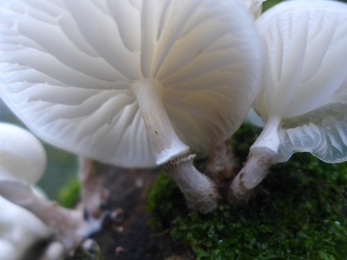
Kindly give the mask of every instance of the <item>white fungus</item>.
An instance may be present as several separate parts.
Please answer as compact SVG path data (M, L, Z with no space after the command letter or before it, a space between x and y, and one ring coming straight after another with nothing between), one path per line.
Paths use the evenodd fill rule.
M150 167L163 164L179 185L193 209L207 213L215 208L218 195L212 182L197 171L192 165L193 156L189 156L190 149L205 156L213 146L228 139L241 124L250 106L260 89L259 83L262 75L262 55L261 40L256 32L253 19L241 2L225 0L164 0L136 1L76 0L72 1L56 0L0 0L0 74L0 95L7 105L40 137L51 144L89 158L123 167Z
M321 160L331 163L347 161L347 54L346 50L347 42L347 4L331 1L305 1L290 1L279 4L264 13L256 22L257 27L266 45L268 66L264 78L264 87L256 99L254 108L265 123L263 131L250 149L250 154L244 167L232 183L229 194L231 201L243 201L248 199L252 189L265 177L269 167L273 164L288 160L294 152L309 152Z

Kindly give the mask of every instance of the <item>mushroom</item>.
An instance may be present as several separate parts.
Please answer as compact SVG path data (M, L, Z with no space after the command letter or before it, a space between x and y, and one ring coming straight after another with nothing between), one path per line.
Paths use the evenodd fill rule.
M0 250L1 254L0 258L5 260L10 259L20 260L26 254L27 250L31 247L38 241L45 239L49 239L52 235L51 230L45 225L36 217L30 212L12 203L1 197L0 198L0 206L1 210L0 219ZM13 257L5 256L6 249L1 248L6 245L7 249L12 249L8 245L10 245L16 249L13 252L11 251L8 253Z
M83 208L69 210L61 207L55 202L50 201L40 192L36 188L32 187L44 173L46 164L46 155L44 149L41 144L32 134L17 126L5 123L0 123L0 196L0 205L3 211L0 215L0 239L3 235L12 243L16 245L17 251L17 255L22 255L32 244L36 240L49 237L52 233L50 227L54 230L56 237L64 246L67 251L72 250L79 245L90 235L100 230L106 216L105 212L100 213L97 217L89 216L85 217ZM93 201L93 197L88 201Z
M10 180L2 180L0 183L0 194L5 198L15 204L30 211L41 220L41 221L54 230L56 239L62 243L66 251L70 253L77 247L81 245L90 235L100 230L102 226L104 218L99 218L95 219L90 216L85 220L84 211L80 209L73 210L60 207L56 202L50 201L36 193L34 189L23 182Z
M13 180L20 181L25 183L34 184L39 180L45 171L46 163L46 154L42 145L31 133L17 126L10 124L0 122L0 183L9 180ZM0 219L0 238L6 241L0 243L0 250L2 259L21 259L26 252L36 241L49 238L51 235L51 230L46 226L36 217L30 212L0 197L0 206L1 210ZM13 252L9 251L7 256L6 250L12 249L8 243L17 249ZM17 193L16 188L10 192ZM35 193L40 194L35 187ZM1 247L6 246L6 249Z
M34 185L42 176L45 170L47 158L43 147L39 141L29 132L17 126L7 123L0 122L0 180L5 179L14 179L23 181Z
M172 176L184 194L190 207L201 212L209 212L216 208L218 195L215 186L207 177L196 170L192 163L195 155L190 155L190 148L201 156L207 155L210 149L229 138L241 124L251 104L260 90L259 82L262 75L262 45L252 18L239 1L219 0L108 1L76 0L72 1L24 0L2 1L0 9L0 74L0 95L5 102L30 129L46 142L88 158L123 167L141 168L160 165Z
M256 22L257 28L266 44L268 63L265 79L264 87L255 100L255 110L266 123L260 135L251 147L250 152L244 167L232 183L229 192L229 200L235 203L241 203L248 200L252 190L264 179L271 165L288 160L294 152L309 152L319 159L329 163L335 163L347 161L347 54L346 50L347 42L347 4L331 1L288 1L275 6L263 14Z

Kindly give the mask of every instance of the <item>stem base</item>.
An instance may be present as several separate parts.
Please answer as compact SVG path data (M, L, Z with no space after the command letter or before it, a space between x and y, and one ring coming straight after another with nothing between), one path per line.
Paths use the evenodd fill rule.
M211 212L217 208L218 204L218 200L219 194L217 186L206 176L200 173L194 166L192 162L193 162L194 155L186 155L178 158L163 165L163 167L167 172L175 181L184 195L186 199L188 206L193 210L205 214Z
M229 189L228 196L228 201L232 204L238 204L238 205L247 203L247 202L251 196L254 189L266 176L270 167L276 163L277 153L270 149L266 147L253 147L251 149L244 166L239 173L235 178L231 184Z

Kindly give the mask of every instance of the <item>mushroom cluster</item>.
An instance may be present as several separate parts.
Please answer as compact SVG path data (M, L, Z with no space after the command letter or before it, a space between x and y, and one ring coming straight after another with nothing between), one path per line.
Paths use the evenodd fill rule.
M195 169L192 163L194 156L189 153L191 149L199 155L207 155L212 148L228 139L240 126L251 104L260 90L262 71L263 48L251 16L240 1L218 0L157 1L55 0L2 0L0 7L0 74L0 94L2 99L33 132L47 142L85 157L123 167L145 167L162 166L174 179L184 194L190 208L205 213L214 210L217 206L218 192L213 182Z
M45 225L35 216L30 212L1 197L0 198L0 206L1 210L0 219L0 251L1 253L0 260L21 260L29 248L39 241L44 239L48 240L52 234L50 229ZM40 194L40 191L35 189L36 193Z
M54 239L59 241L60 246L53 243L55 253L53 259L58 259L59 255L64 254L63 246L66 251L70 251L80 244L91 234L100 230L106 215L104 214L95 218L92 216L85 216L84 209L80 208L73 210L68 210L59 206L56 202L49 201L38 189L32 186L42 177L46 167L46 154L42 145L31 133L17 126L5 123L0 123L0 196L0 205L3 211L0 215L0 246L3 246L9 253L7 260L20 260L28 248L36 241L40 239L48 239L55 235ZM11 253L11 244L16 248L15 253Z
M89 219L84 219L83 210L66 210L51 202L36 195L28 185L9 178L0 181L0 195L30 210L58 232L57 236L67 249L72 249L91 233L99 229L107 213L99 211L103 192L90 184L93 177L93 160L123 167L140 168L161 166L177 183L191 208L202 213L212 212L217 206L219 194L214 173L222 168L235 169L230 148L225 143L241 124L252 105L265 123L264 129L252 147L243 168L230 185L228 199L233 203L241 203L248 200L253 190L265 177L271 165L288 160L293 152L309 152L325 162L341 162L347 160L347 52L347 6L333 1L289 1L278 5L259 17L262 1L234 0L135 0L0 0L0 96L11 110L37 135L45 141L80 156L80 180L82 184L82 200ZM23 150L21 155L6 153L0 155L0 174L27 174L26 180L31 183L35 182L45 163L38 163L35 153L27 153ZM193 164L194 153L200 156L211 154L207 169L214 181L198 171ZM36 168L31 173L29 165L34 163ZM34 149L35 144L27 141L28 146ZM16 147L14 140L8 148Z
M346 50L347 42L347 4L331 1L290 1L279 4L264 13L256 22L257 28L265 43L267 52L267 67L264 78L264 87L256 99L254 107L265 123L264 129L250 149L249 155L243 168L231 185L229 192L229 200L235 203L247 201L253 188L257 186L266 175L271 165L288 160L294 152L309 152L319 159L329 163L335 163L347 161L347 54Z
M44 172L46 165L46 155L44 149L39 141L31 134L25 130L17 126L5 123L0 123L0 186L5 185L9 180L33 185L40 179ZM51 236L51 230L45 225L35 216L30 212L14 204L0 196L0 206L1 210L0 217L0 259L7 260L20 260L32 245L39 240L46 239ZM44 198L43 193L35 187L32 187L37 197ZM16 195L18 190L14 189L9 191L12 195Z

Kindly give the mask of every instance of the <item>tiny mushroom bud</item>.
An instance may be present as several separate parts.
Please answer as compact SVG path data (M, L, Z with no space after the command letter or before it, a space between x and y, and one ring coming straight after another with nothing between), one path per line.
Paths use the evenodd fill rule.
M229 200L235 203L247 201L253 188L259 184L266 175L270 166L278 162L283 162L289 159L294 152L310 152L316 157L326 162L333 163L347 161L347 54L346 50L347 42L347 4L331 1L289 1L282 3L267 11L256 21L257 27L266 44L267 50L268 66L264 87L258 96L255 103L255 110L266 123L262 132L250 149L249 155L243 169L234 180L229 191Z
M6 123L0 123L0 184L7 180L14 180L34 184L40 179L44 172L46 164L46 155L43 147L39 141L29 132L17 126ZM6 249L0 248L0 257L6 257L1 259L22 259L27 249L37 241L51 236L51 230L30 212L0 197L0 206L1 210L0 217L0 238L5 240L16 248L15 252L12 256L6 255L6 251L12 248L7 246ZM12 188L11 193L15 194L18 190ZM37 188L34 193L39 194ZM2 247L7 244L1 243Z
M52 228L56 234L56 238L61 241L66 250L71 250L78 245L91 234L100 230L106 216L103 214L94 219L91 215L88 219L84 219L84 212L82 209L68 210L61 207L54 202L49 201L39 190L27 184L34 184L43 175L46 164L46 155L44 149L39 141L31 134L25 130L13 125L4 123L0 123L0 196L0 208L4 210L0 215L0 239L3 234L15 245L18 250L18 254L24 254L26 249L34 242L38 239L44 238L52 234L51 230L48 227Z
M241 124L251 104L260 90L259 82L262 75L263 48L252 18L242 4L237 1L223 0L151 0L147 1L91 0L56 1L44 0L2 0L0 8L0 87L0 93L3 100L30 129L47 142L89 158L124 167L152 167L161 164L179 185L192 209L202 212L209 212L216 208L218 193L210 180L195 169L192 163L194 156L190 154L190 147L200 155L206 155L211 148L229 138Z
M6 123L0 123L0 180L5 179L15 179L24 181L30 184L35 184L42 176L45 170L47 161L46 154L42 145L31 133L17 126Z

